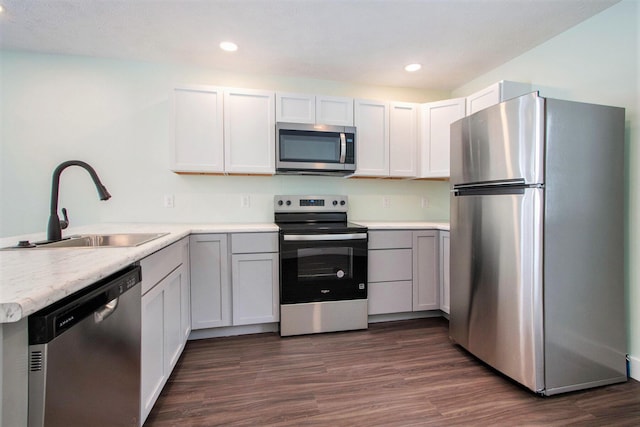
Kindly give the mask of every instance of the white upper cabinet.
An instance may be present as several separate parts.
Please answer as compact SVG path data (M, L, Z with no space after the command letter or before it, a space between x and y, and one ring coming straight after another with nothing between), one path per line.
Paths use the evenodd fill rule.
M506 81L502 80L486 88L471 95L466 98L466 114L469 115L488 107L518 96L531 92L531 84L525 83Z
M177 172L199 172L220 173L224 172L223 117L223 89L212 87L199 87L193 86L177 88L173 90L173 124L171 142L171 170Z
M394 177L416 177L417 171L417 139L418 128L417 124L418 116L418 104L398 102L391 102L390 109L389 176Z
M274 92L238 89L229 89L224 92L224 111L225 171L230 173L275 174L275 98Z
M354 103L353 98L321 96L316 96L316 123L320 124L349 126L353 126L354 122Z
M353 126L354 122L354 103L352 98L340 97L319 96L307 94L285 93L278 93L276 96L276 122L303 123L348 126Z
M316 110L315 97L313 95L289 93L276 93L276 122L303 123L315 123Z
M174 89L173 98L173 121L171 143L171 170L175 172L261 174L275 174L275 97L273 92L200 86L186 86Z
M450 124L465 116L465 98L458 98L424 104L421 107L421 135L419 147L419 157L418 178L448 178L450 174Z
M356 99L354 105L354 115L356 130L356 176L389 176L389 105L387 102Z

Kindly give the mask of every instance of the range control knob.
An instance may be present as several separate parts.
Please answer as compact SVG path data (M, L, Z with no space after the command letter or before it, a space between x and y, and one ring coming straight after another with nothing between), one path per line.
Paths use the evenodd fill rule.
M335 200L332 202L333 206L337 206L338 202L339 201Z
M290 206L291 205L291 201L289 200L287 200L286 203L287 206Z
M283 201L282 200L278 200L277 204L279 205L277 206L282 206L283 205Z
M347 203L343 200L341 202L340 200L340 205L343 206Z

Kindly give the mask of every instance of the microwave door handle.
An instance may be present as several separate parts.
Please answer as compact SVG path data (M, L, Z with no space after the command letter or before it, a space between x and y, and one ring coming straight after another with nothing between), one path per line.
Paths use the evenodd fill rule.
M340 133L340 157L339 162L343 164L345 163L346 155L346 137L345 133Z

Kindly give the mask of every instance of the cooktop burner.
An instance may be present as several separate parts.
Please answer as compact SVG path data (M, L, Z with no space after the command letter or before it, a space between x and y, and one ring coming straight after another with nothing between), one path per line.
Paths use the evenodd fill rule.
M274 214L275 222L282 232L311 233L333 233L366 232L367 228L357 224L348 222L347 218L348 202L347 196L341 195L309 196L291 195L274 196Z

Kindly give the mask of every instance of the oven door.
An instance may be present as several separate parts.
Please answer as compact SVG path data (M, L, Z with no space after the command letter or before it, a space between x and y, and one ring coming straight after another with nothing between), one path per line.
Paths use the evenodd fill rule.
M280 286L281 304L362 299L367 299L367 232L356 233L314 234L292 234L280 233Z

